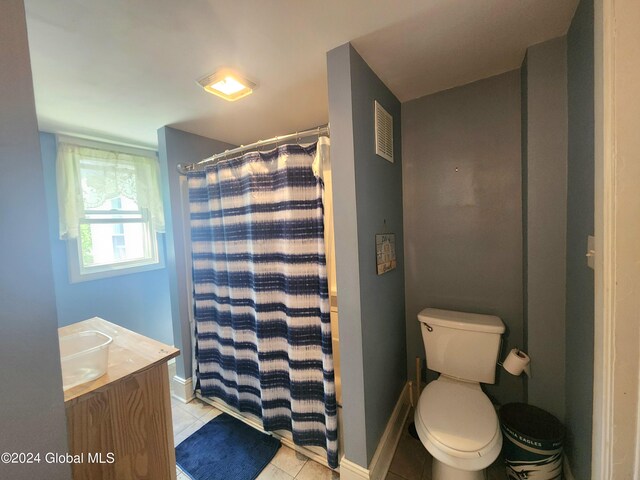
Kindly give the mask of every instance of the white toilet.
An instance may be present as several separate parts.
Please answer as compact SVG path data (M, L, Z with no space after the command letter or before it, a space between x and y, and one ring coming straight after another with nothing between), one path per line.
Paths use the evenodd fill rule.
M494 384L501 336L506 329L500 318L493 316L426 308L418 314L425 348L427 368L440 373L439 378L428 384L420 396L415 412L415 425L420 439L433 458L432 480L485 480L485 470L499 455L502 445L502 436L497 415L492 403L482 390L480 383Z

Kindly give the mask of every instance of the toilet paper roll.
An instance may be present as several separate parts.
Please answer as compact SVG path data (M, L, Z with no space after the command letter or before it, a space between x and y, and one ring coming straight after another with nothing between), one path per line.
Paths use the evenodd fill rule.
M507 357L503 362L503 366L505 370L513 375L517 376L524 372L528 376L530 376L530 357L525 353L515 348L510 351Z

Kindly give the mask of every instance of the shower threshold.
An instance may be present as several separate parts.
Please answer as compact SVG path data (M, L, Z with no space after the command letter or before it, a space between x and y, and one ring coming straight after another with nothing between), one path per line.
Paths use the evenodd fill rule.
M296 445L293 441L291 433L286 431L280 430L272 432L264 430L260 419L251 414L241 413L236 409L219 400L208 397L202 395L200 390L196 390L195 396L202 401L237 419L261 432L271 435L280 440L282 444L304 455L310 459L328 468L332 468L327 464L326 451L319 447L308 447ZM338 467L333 471L340 472L340 468ZM339 459L342 456L340 452Z

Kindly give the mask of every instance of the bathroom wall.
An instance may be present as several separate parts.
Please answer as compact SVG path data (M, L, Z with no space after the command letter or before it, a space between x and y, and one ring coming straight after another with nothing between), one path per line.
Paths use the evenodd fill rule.
M416 314L426 306L498 315L507 326L501 357L513 347L523 347L522 222L520 71L516 70L506 73L407 102L402 105L402 137L404 161L403 181L406 261L406 318L408 371L413 379L415 356L426 357ZM486 391L500 403L524 400L523 380L498 369L497 385L486 386ZM436 378L429 372L428 379Z
M56 309L50 251L47 239L47 220L42 167L23 2L19 0L3 0L0 18L0 149L0 303L0 323L2 330L0 337L0 383L1 387L0 418L0 452L57 452L63 454L67 452L67 439L57 329ZM0 464L0 477L21 480L40 478L59 480L71 478L70 467L64 464L47 464L43 458L41 464Z
M168 272L166 267L148 271L74 283L69 282L67 247L66 241L59 239L59 220L56 187L56 137L49 133L40 133L40 145L44 172L48 219L48 236L51 250L55 288L57 312L59 326L68 325L94 316L98 316L136 332L168 344L173 344ZM165 260L164 235L159 234L158 239L159 256Z
M567 36L568 90L568 173L566 266L567 270L566 309L566 372L566 408L567 442L566 449L575 479L591 478L591 454L594 324L594 276L585 259L587 248L587 236L594 233L594 15L593 0L582 0L578 6Z
M526 200L528 197L527 167L528 147L528 75L528 56L526 52L520 68L521 104L521 122L520 126L521 134L521 162L522 170L521 174L522 202L522 223L523 229L522 244L523 256L522 269L523 277L522 281L523 287L523 349L528 352L528 310L526 307L528 303L528 258L526 254L528 250L528 237L527 233L528 215L528 204ZM525 402L528 398L528 379L524 380L524 394Z
M530 47L527 52L522 88L524 105L522 118L523 132L523 223L524 282L525 349L532 359L532 376L528 381L527 402L547 410L563 421L565 412L564 386L565 382L565 276L567 180L567 101L566 38L561 37Z
M169 281L169 291L174 345L181 350L181 355L176 360L176 375L184 379L190 378L192 374L191 332L190 327L191 306L189 294L191 287L190 241L188 224L189 214L188 197L186 187L186 177L178 174L176 167L180 163L185 164L192 163L235 146L216 140L185 132L165 125L158 130L158 153L160 164L165 214L166 236L166 259Z
M335 237L341 358L345 457L365 468L369 465L384 429L406 381L404 302L404 266L403 243L401 120L400 103L375 74L349 43L328 52L329 114L330 118ZM394 164L374 154L374 100L378 101L394 117ZM380 276L376 275L375 233L394 232L396 237L397 268Z

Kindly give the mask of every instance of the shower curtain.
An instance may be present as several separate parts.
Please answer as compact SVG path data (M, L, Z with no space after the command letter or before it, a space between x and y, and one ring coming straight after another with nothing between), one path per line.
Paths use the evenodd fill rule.
M337 422L324 237L321 167L321 152L327 152L328 139L322 137L318 143L306 146L285 145L268 152L251 152L236 158L219 161L203 170L188 173L192 246L197 379L203 395L218 398L242 412L248 412L260 418L266 431L285 430L292 432L294 443L303 446L319 446L325 448L330 467L337 467Z

